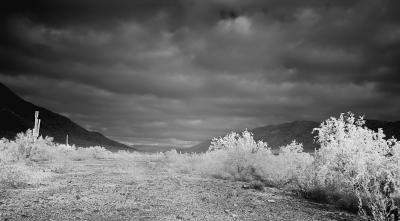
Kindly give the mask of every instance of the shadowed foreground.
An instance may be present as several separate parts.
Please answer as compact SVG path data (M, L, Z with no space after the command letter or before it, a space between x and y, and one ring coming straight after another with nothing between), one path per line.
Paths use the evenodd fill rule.
M353 220L357 217L326 206L305 201L288 195L279 190L272 188L267 188L263 191L250 190L241 188L244 183L203 177L197 174L178 173L167 166L164 162L151 157L145 157L140 159L117 159L76 161L70 170L62 174L58 174L43 181L37 186L29 186L23 189L8 189L0 191L0 220L7 220Z

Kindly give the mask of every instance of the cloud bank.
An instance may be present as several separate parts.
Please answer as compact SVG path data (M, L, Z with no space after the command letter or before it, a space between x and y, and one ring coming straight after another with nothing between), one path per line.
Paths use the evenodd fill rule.
M96 130L121 141L137 143L162 143L187 145L217 135L221 135L229 129L241 129L294 120L322 120L332 115L351 110L371 118L387 120L399 120L400 98L400 2L396 0L336 0L316 1L274 0L264 1L258 0L240 1L236 0L184 1L173 0L119 1L92 0L59 2L47 0L28 2L18 1L7 2L1 10L0 63L0 81L11 87L28 100L64 114L89 129Z

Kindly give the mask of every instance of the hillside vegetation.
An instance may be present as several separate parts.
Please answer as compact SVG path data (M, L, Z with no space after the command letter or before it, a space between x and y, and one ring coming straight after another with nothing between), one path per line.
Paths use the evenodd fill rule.
M39 111L42 119L45 119L42 124L41 135L52 137L54 142L64 144L66 141L66 136L69 135L69 144L74 144L81 147L102 146L112 151L125 150L135 150L128 146L112 140L97 132L89 131L72 121L68 118L59 114L53 112L45 108L38 106L26 101L21 98L0 82L0 138L4 137L8 139L13 139L17 133L24 132L33 125L33 114L35 111Z

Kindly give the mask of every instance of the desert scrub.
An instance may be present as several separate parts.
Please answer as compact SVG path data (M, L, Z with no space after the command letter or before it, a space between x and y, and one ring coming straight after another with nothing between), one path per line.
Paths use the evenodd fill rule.
M79 161L91 159L102 159L111 158L113 154L109 151L103 147L101 147L97 146L84 148L80 147L76 148L75 146L67 146L63 145L65 149L66 147L65 156L74 161Z
M50 174L45 172L34 165L20 161L15 163L0 163L0 189L7 188L22 188L28 186L32 186L37 184L50 175Z
M291 144L281 147L277 155L272 154L264 155L256 154L253 159L256 177L270 186L281 187L286 187L291 185L297 181L304 173L307 168L312 164L314 159L313 156L308 153L303 152L302 144L296 143L294 140Z
M203 154L179 154L173 151L166 154L166 159L177 168L196 171L206 175L218 178L248 181L259 181L266 185L285 188L296 192L306 198L325 203L330 203L347 210L357 212L366 219L379 220L388 220L395 213L398 206L400 181L400 142L393 138L386 139L382 129L376 132L365 127L363 117L356 118L352 113L342 114L337 118L331 117L315 129L318 133L315 140L321 147L312 154L304 153L301 144L294 142L279 149L279 154L273 155L266 142L254 141L252 133L247 130L241 133L232 132L224 137L213 138L209 151Z
M365 127L363 117L356 118L350 113L346 114L341 114L339 118L331 118L322 123L320 127L316 129L318 132L317 141L321 147L315 154L314 162L301 179L298 180L299 188L307 194L311 194L317 190L322 190L319 195L325 194L327 198L335 198L343 204L354 205L354 199L358 199L358 207L360 215L366 219L381 220L389 220L389 216L395 207L394 195L398 194L400 178L400 142L394 139L386 139L382 129L376 132ZM339 192L342 196L338 197Z
M281 187L295 181L313 161L313 157L309 154L303 152L302 145L295 142L280 148L280 155L274 155L271 151L266 142L260 141L256 142L253 138L253 134L246 130L241 133L232 132L223 137L213 139L209 151L203 154L180 154L175 151L170 151L165 154L167 161L175 167L183 170L190 171L190 170L199 172L203 174L218 178L246 181L259 181L269 186L277 186Z
M0 163L0 188L17 188L26 186L29 181L29 174L26 165L19 163L21 164L10 164Z
M102 147L77 148L74 146L62 145L54 143L52 138L48 137L37 137L34 139L33 134L31 130L28 130L24 133L19 133L14 140L0 139L0 184L2 188L16 188L21 187L39 182L43 178L48 176L52 173L64 173L70 168L72 161L77 160L102 159L114 157L114 154Z
M18 133L15 140L8 140L3 138L0 142L0 162L6 162L29 161L44 161L49 160L52 156L48 154L52 151L52 149L55 145L52 138L48 137L41 137L37 138L34 142L33 136L31 130L28 130L24 133Z
M22 160L33 161L37 162L44 161L58 161L63 159L70 160L104 159L107 158L112 157L112 153L103 147L96 146L87 148L77 147L73 145L70 146L54 143L52 137L39 137L34 141L31 130L26 131L28 132L17 134L16 138L12 141L5 139L0 140L0 161L5 162L14 162Z

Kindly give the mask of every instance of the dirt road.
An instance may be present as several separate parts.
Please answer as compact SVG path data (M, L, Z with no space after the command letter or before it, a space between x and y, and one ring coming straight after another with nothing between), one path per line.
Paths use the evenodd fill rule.
M270 188L260 191L242 188L243 183L203 177L197 174L180 173L173 170L160 161L149 158L132 160L124 159L77 161L67 172L50 177L37 186L20 189L14 189L0 190L0 220L147 220L355 220L354 216L332 209L326 206L316 204L290 196L276 189Z

